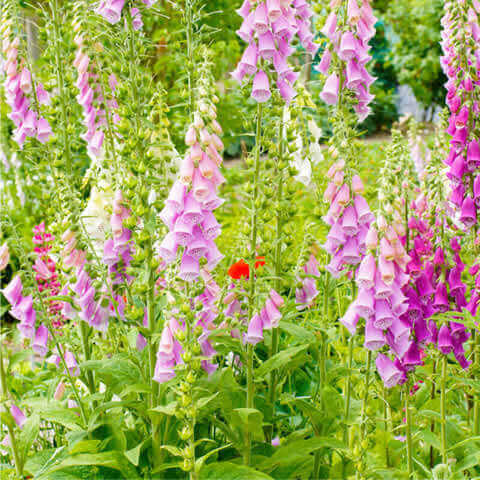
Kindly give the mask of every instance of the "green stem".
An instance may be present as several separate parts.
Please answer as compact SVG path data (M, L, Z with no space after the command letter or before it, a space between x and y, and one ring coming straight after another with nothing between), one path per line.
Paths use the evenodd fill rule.
M436 385L436 379L435 381L437 366L437 360L434 360L432 371L432 383L430 399L433 400L435 399ZM430 446L430 468L433 469L434 465L434 450L433 446L434 445ZM435 422L433 419L431 422L430 430L433 434L435 431Z
M348 369L346 383L346 387L345 398L346 396L345 405L345 411L344 415L345 419L344 438L344 443L346 443L348 439L348 421L350 413L351 395L351 372L352 368L353 356L354 336L350 336L349 340L348 355L348 360L347 367Z
M446 355L443 355L442 362L441 385L441 396L440 400L441 418L441 450L442 460L443 464L447 464L447 444L446 421L446 393L447 374L448 360Z
M90 349L88 343L88 335L87 328L88 328L86 323L80 320L79 325L80 336L81 340L84 357L86 361L90 360ZM91 370L87 370L86 376L88 388L91 394L95 394L95 385L93 373Z
M362 403L361 418L361 436L362 440L365 436L366 424L366 413L369 394L370 380L371 369L372 359L372 352L369 350L367 354L366 368L365 383L365 391Z
M389 413L388 394L387 389L383 386L383 396L384 418L384 428L387 435L387 439L385 443L385 449L386 469L390 468L390 456L388 444L390 436L389 435Z
M66 169L70 177L73 169L69 135L67 130L68 126L68 122L67 109L65 99L65 92L64 77L63 64L60 57L62 52L60 30L60 25L58 15L58 0L51 0L51 6L55 36L55 60L56 66L57 86L59 90L59 95L62 121L63 125L62 131L63 137L63 144L65 149Z
M155 345L153 339L153 335L156 329L155 320L155 312L154 308L155 304L154 292L155 286L155 278L154 271L151 266L153 256L151 240L150 240L147 250L146 258L149 265L148 286L147 301L146 299L148 326L150 333L150 337L148 342L149 364L149 372L150 384L152 391L150 401L150 408L155 408L155 401L158 390L158 383L153 380L155 365Z
M476 394L478 395L474 395L473 418L473 431L475 436L480 435L480 395ZM478 371L480 368L480 335L478 331L474 331L474 357L473 368Z
M408 478L411 479L414 472L413 465L412 439L411 424L411 415L409 403L409 398L410 394L409 392L408 381L404 388L405 400L406 426L407 450L407 456Z
M187 53L188 62L187 69L187 76L189 99L189 112L190 120L194 119L193 118L194 103L193 90L193 41L193 30L192 7L192 0L185 0L186 29Z
M283 213L280 205L280 207L276 213L276 232L275 241L274 268L275 281L274 284L276 291L280 290L281 282L280 278L282 271L282 251ZM277 377L277 373L275 369L271 374L269 389L269 394L272 411L272 420L275 412L275 404ZM283 134L284 130L283 119L281 116L279 124L279 152L277 166L282 162L284 153L284 141ZM274 328L272 332L272 341L270 357L274 356L278 352L279 340L279 328ZM283 187L284 181L282 169L278 167L277 200L280 204L283 197Z
M256 204L258 195L259 187L260 159L261 141L262 103L258 103L257 108L256 136L254 170L252 208L251 226L250 259L249 297L248 316L250 322L253 316L255 297L255 277L254 273L255 269L256 250L258 227L258 217ZM254 404L253 359L254 350L252 345L248 343L247 350L247 385L246 408L253 408ZM250 465L251 449L251 435L247 428L245 434L244 465Z
M23 478L23 465L22 461L21 461L15 436L14 428L8 423L6 423L7 428L10 442L13 454L16 473L19 478ZM0 349L0 373L1 393L3 398L7 397L9 393L6 379L6 375L4 370L3 359L3 344Z

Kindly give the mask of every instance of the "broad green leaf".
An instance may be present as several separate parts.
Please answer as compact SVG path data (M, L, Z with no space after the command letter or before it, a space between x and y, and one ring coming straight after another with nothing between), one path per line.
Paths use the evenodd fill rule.
M181 449L177 447L168 445L162 445L160 448L165 450L169 452L170 454L174 456L183 457L183 453Z
M28 418L23 427L18 437L18 441L22 458L25 460L27 457L29 451L36 439L38 435L39 431L40 418L37 414L33 414Z
M42 473L42 480L44 479L50 478L51 473L73 466L101 466L111 468L119 471L126 480L139 479L136 469L133 468L121 452L114 451L91 454L82 454L71 456L69 456L57 464L52 465L46 472Z
M65 445L56 449L48 449L42 450L32 456L28 458L25 464L25 471L36 476L40 475L48 469L53 463L62 459L67 455L67 451Z
M172 469L178 469L182 467L183 463L184 462L169 462L171 463L164 462L153 470L151 473L154 474L167 470ZM167 477L166 477L164 478L169 478Z
M14 354L10 356L9 361L8 370L11 371L15 365L24 361L28 360L31 356L31 352L29 351L22 350L22 351L14 353Z
M479 466L480 464L480 452L476 452L470 455L469 455L455 465L455 473L461 474L464 470Z
M37 406L36 411L40 416L44 420L60 424L71 430L82 430L80 425L81 421L79 416L77 416L75 412L70 409L63 408L55 406Z
M144 442L142 442L135 447L134 448L124 452L124 453L127 458L133 465L138 466L139 464L140 455L142 447Z
M297 398L287 394L286 394L281 397L282 403L292 404L299 408L303 413L310 421L317 432L321 425L325 421L325 416L321 410L315 406L311 399L307 399Z
M72 455L82 453L97 453L101 444L101 440L81 440L74 444L68 451L69 455Z
M206 454L196 460L195 465L195 470L198 474L208 458L222 450L230 447L233 444L228 444L217 448L210 451Z
M297 340L302 344L315 342L316 338L312 332L305 328L297 324L283 321L281 321L279 326L281 330L285 331L295 339Z
M143 408L143 404L137 401L114 401L108 402L102 404L97 407L91 416L89 422L91 429L95 423L102 412L112 409L122 408L127 407L131 409L135 409L135 410Z
M243 432L249 432L251 435L253 440L255 441L264 442L264 434L262 426L263 422L263 413L258 410L249 408L237 408L232 411L231 423L234 426L240 427Z
M204 407L218 396L220 392L219 392L207 397L203 397L199 399L195 402L198 409L200 409Z
M200 480L274 480L268 475L246 466L228 462L222 462L220 463L214 463L206 465L200 470Z
M255 381L260 382L264 379L267 374L274 370L285 367L291 364L295 361L300 361L301 355L308 349L309 345L308 343L307 345L303 345L286 349L281 351L264 362L255 372L254 377Z
M171 416L175 415L175 413L177 406L177 402L172 402L166 405L160 405L149 410L149 412L152 412L162 414L169 416Z
M479 443L480 441L480 436L474 436L467 438L449 447L448 450L453 450L460 447L473 443Z
M138 384L129 385L122 389L120 393L120 397L124 397L132 393L151 393L151 386L145 383L136 383Z
M437 434L436 436L434 433L427 429L425 429L420 432L422 440L428 445L436 448L440 445L440 441Z
M100 360L92 360L84 362L80 365L81 368L94 371L100 380L104 382L106 386L116 391L121 391L123 386L126 386L139 383L137 382L141 377L141 372L135 364L123 356L122 355L118 355L111 358Z
M261 470L271 471L279 467L284 467L297 462L302 461L306 458L311 455L311 453L322 448L326 448L339 450L343 450L347 447L342 442L334 438L320 437L313 437L305 440L296 440L282 445L276 449L274 454L260 465Z

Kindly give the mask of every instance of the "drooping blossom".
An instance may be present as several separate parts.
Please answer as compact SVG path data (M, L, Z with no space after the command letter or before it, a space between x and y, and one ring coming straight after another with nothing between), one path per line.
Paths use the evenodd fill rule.
M35 138L43 144L48 141L52 133L51 127L48 121L41 115L40 106L50 104L50 97L41 84L32 77L32 73L27 67L25 59L21 57L20 44L20 38L12 32L12 22L8 15L8 11L6 7L1 18L2 24L2 54L5 59L3 70L5 74L5 99L10 108L8 116L14 124L13 139L22 150L26 138Z
M35 338L37 313L34 308L32 295L23 296L23 286L20 275L17 274L6 287L1 290L2 293L12 308L9 311L10 315L20 321L20 323L16 325L23 337L32 340Z
M320 275L318 268L318 262L312 253L307 263L303 267L303 271L305 275L303 279L300 277L296 277L302 286L297 288L295 294L296 296L297 310L303 310L311 306L314 300L319 294L316 284L316 280Z
M363 183L358 175L353 175L346 169L345 160L339 160L332 165L326 174L330 181L324 193L324 200L331 206L323 220L331 227L323 247L331 256L330 262L326 267L327 271L336 278L345 273L348 266L359 265L366 252L367 247L366 242L370 224L374 220L374 216L362 194L364 190Z
M314 56L319 47L312 41L314 37L311 28L311 18L313 14L306 0L271 0L255 2L250 0L245 0L237 12L244 19L237 35L248 44L236 69L231 76L241 84L248 78L253 78L252 97L259 103L266 102L271 96L271 90L270 79L274 78L278 89L285 102L289 103L296 94L294 86L299 74L288 65L288 58L293 52L292 43L296 35L304 48Z
M104 73L99 71L96 63L87 53L86 39L82 29L82 23L79 19L75 19L73 26L75 34L74 42L77 47L76 55L73 63L77 73L76 86L78 90L77 100L83 110L83 119L86 132L81 136L87 143L87 152L94 161L102 157L105 132L109 122L114 125L120 120L119 116L116 112L118 105L115 95L117 80L113 72L108 79L108 91L100 77Z
M122 16L122 12L125 5L125 0L101 0L95 9L96 13L102 16L105 20L111 24L115 24L119 22ZM140 10L136 7L131 8L129 13L130 17L129 19L125 18L126 29L128 26L127 22L131 20L134 31L142 28L143 24ZM150 8L154 4L156 0L141 0L141 2L146 8ZM138 6L138 0L135 2Z
M113 211L110 220L110 224L112 232L112 238L105 241L103 256L103 260L108 267L109 273L113 278L113 284L124 283L130 283L132 279L126 272L126 270L130 264L134 253L131 230L122 225L124 221L131 216L131 212L125 207L123 196L121 191L117 190L114 197L113 204Z
M369 105L374 97L370 92L370 87L375 80L366 69L366 65L371 59L369 42L375 34L375 24L377 20L372 11L370 0L340 0L332 3L332 9L321 32L327 38L328 44L316 69L316 70L327 76L320 98L326 103L332 105L338 102L341 89L353 92L356 99L352 106L358 117L359 121L365 120L371 112ZM346 18L340 13L341 9L348 11Z
M160 216L169 231L157 248L158 254L167 265L179 261L174 267L179 278L187 284L202 280L206 287L201 299L188 299L193 305L200 300L203 307L196 315L196 321L205 331L198 339L204 357L208 358L213 357L215 353L208 339L209 331L217 315L211 303L215 285L209 274L223 258L215 243L215 239L221 234L221 227L215 218L213 211L224 202L217 195L218 188L225 180L219 169L222 159L223 144L219 136L223 132L216 118L216 109L215 104L207 93L211 89L212 81L210 70L210 64L207 60L199 67L198 96L196 100L192 123L186 132L185 141L188 149L181 163L177 179L172 187ZM174 368L179 362L179 353L174 333L179 329L183 329L183 322L188 321L175 313L164 328L158 352L154 379L161 383L175 376ZM212 373L216 367L209 361L203 360L202 365L206 373Z
M250 320L244 339L246 343L249 343L254 345L264 340L263 333L264 329L269 330L279 327L279 323L282 317L282 314L280 310L284 304L284 299L273 288L269 293L264 305L259 312L254 314Z
M69 230L62 235L62 239L66 245L62 252L64 265L73 269L75 274L70 283L64 286L60 293L65 296L70 293L76 308L72 307L69 302L63 302L62 313L66 318L74 319L78 316L81 320L86 322L95 329L101 331L106 331L108 327L108 322L109 318L118 315L122 316L124 308L124 303L122 297L118 296L115 300L116 305L114 309L112 304L111 299L107 294L107 285L104 285L100 291L96 290L93 284L93 280L87 270L88 266L85 260L85 251L77 247L77 236L73 231ZM110 298L110 302L106 301Z
M10 260L10 256L9 249L7 243L5 243L0 246L0 271L4 270L7 266Z
M406 269L409 258L402 242L405 231L402 216L398 213L402 208L400 192L392 191L392 183L388 177L395 174L395 161L400 169L407 170L402 164L399 149L401 142L399 135L394 133L394 137L388 152L385 164L380 173L381 180L378 194L380 207L375 221L370 224L365 240L365 252L354 275L358 290L356 298L340 321L352 335L356 333L360 318L365 320L364 337L364 347L371 351L388 351L395 357L394 361L382 353L377 355L377 368L385 383L389 387L404 380L403 371L397 366L393 368L393 362L399 363L408 356L413 343L411 339L411 325L403 320L402 316L408 308L407 299L401 291L409 279Z
M480 111L480 80L477 75L480 68L480 51L478 47L480 40L479 14L470 1L457 2L448 0L444 5L445 13L441 22L443 27L441 43L444 55L441 59L441 65L448 80L445 86L447 90L446 102L450 111L449 125L446 131L450 136L450 149L444 161L448 168L447 176L452 184L449 199L455 207L460 220L466 229L470 229L479 223L480 207L480 123L478 119Z
M160 216L169 230L158 248L159 255L168 265L176 260L178 251L182 252L178 274L181 279L189 283L196 280L200 273L200 259L205 258L208 270L212 270L223 257L216 246L215 240L222 231L212 212L224 202L217 195L218 188L225 180L219 169L222 159L223 144L219 136L222 130L216 119L216 106L206 95L198 101L194 119L186 134L186 142L188 149L181 163L177 179L172 187Z
M12 404L10 408L10 412L15 422L20 429L22 429L27 419L26 418L25 414L14 404Z
M34 250L37 257L32 267L35 272L35 279L39 292L48 292L48 296L55 296L59 294L61 286L58 277L56 262L50 253L54 239L53 235L46 231L45 224L46 223L42 222L33 228L34 235L32 240L35 246ZM63 324L62 316L60 311L62 307L61 302L52 301L48 301L48 310L51 320L53 328L60 328ZM44 338L44 332L38 339Z
M424 184L422 189L427 195L419 194L410 206L410 216L408 224L410 239L409 262L406 268L411 280L402 290L408 301L408 308L402 318L412 325L413 336L417 349L421 352L432 346L446 355L452 354L462 368L467 369L470 364L465 355L464 344L471 335L462 323L460 315L448 322L438 322L438 314L466 310L475 316L479 310L480 302L480 282L478 278L478 270L473 265L469 272L475 280L470 294L462 278L466 268L461 259L461 243L455 234L454 225L449 225L449 221L452 217L447 200L446 179L440 168L444 149L436 139L436 147L425 166Z

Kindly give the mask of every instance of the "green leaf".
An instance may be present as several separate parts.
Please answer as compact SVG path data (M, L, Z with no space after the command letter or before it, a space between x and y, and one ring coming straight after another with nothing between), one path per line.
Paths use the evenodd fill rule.
M100 381L102 381L114 391L121 391L124 386L136 384L141 377L141 372L135 364L122 355L117 355L109 359L97 360L92 360L84 362L80 365L81 368L94 371L97 375Z
M469 455L455 465L455 473L458 474L462 473L464 470L479 466L477 465L480 465L480 452L476 452L470 455ZM456 476L453 478L457 478Z
M134 448L124 452L124 454L127 458L133 465L138 466L139 464L140 455L142 447L144 443L145 442L142 442L135 447Z
M203 397L199 399L195 402L198 409L200 409L204 407L219 395L220 392L219 392L207 397Z
M101 466L118 470L126 480L139 479L136 469L133 468L121 452L114 451L91 454L81 454L67 457L59 463L51 466L47 471L42 473L42 480L45 480L49 478L51 473L70 467L77 466Z
M32 456L28 458L25 464L25 471L36 476L36 477L44 473L53 463L62 459L67 455L67 451L65 445L56 449L48 449L42 450Z
M299 325L289 322L281 321L279 326L281 330L286 332L301 343L303 344L308 343L312 343L316 340L315 336L312 332L305 328Z
M291 464L295 464L309 457L311 453L322 448L327 448L339 450L346 449L346 446L340 441L334 438L320 437L313 437L308 439L298 440L286 443L277 448L271 457L260 464L260 468L263 470L270 471L279 467L285 467Z
M14 353L14 354L10 356L8 368L9 371L11 371L15 365L24 361L25 361L31 357L31 352L29 351L22 350L22 351Z
M135 384L126 386L121 392L120 395L122 398L132 393L150 393L151 391L151 386L145 383L139 383Z
M448 450L453 450L455 449L471 443L476 443L480 442L480 436L474 436L467 438L459 442L454 445L449 447Z
M144 407L140 402L136 401L113 401L107 402L102 404L98 406L92 414L90 418L89 423L90 428L92 429L101 413L111 409L120 409L125 407L129 407L131 409L140 410Z
M39 431L40 418L37 414L33 414L28 418L23 427L18 438L19 447L20 447L21 456L24 460L24 462L27 457L29 451L36 439L38 435Z
M81 440L74 444L67 452L71 455L82 453L97 453L99 449L101 442L100 440Z
M263 422L263 413L258 410L249 408L237 408L232 411L231 424L241 428L243 432L249 432L251 435L253 440L255 441L264 442L264 434L262 426Z
M309 344L293 347L283 350L267 360L255 371L254 378L256 382L261 382L267 374L276 369L283 368L296 361L298 362L301 361L300 356L309 348Z
M440 443L438 436L429 430L425 429L420 432L422 438L425 443L430 446L437 448Z
M228 448L233 444L227 444L217 448L210 451L206 454L196 460L195 465L195 470L198 474L199 473L207 459L211 457L213 455L224 449Z
M45 406L39 405L37 406L36 410L40 417L45 420L62 425L71 430L81 430L80 424L81 420L72 410L54 406L50 406L44 403Z
M163 414L168 416L172 416L176 414L175 413L177 406L177 402L175 401L165 405L160 405L152 409L149 409L149 413L151 412Z
M183 457L183 453L181 449L177 447L168 445L161 445L160 448L168 451L170 454L174 456Z
M214 463L206 465L200 472L200 480L274 480L268 475L246 466L228 462L222 462L220 463Z

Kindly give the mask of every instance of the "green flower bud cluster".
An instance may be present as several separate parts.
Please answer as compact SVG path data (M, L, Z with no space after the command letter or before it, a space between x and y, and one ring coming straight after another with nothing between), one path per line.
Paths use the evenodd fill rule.
M413 196L412 192L414 184L413 164L406 140L398 130L392 130L392 139L387 148L386 157L380 172L378 186L378 209L390 225L394 221L401 222L404 215L404 202ZM398 185L397 178L402 178L402 184Z

